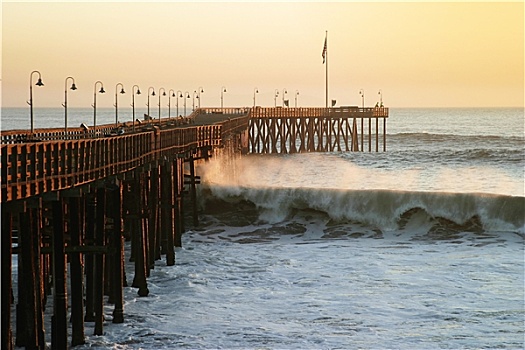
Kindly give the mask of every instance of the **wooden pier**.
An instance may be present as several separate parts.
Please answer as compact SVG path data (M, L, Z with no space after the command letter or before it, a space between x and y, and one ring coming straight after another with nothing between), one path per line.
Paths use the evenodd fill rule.
M185 229L184 211L190 211L194 226L198 226L196 189L200 177L195 173L195 163L216 155L238 153L275 153L357 151L364 149L364 121L369 122L368 145L372 151L372 125L375 120L375 151L379 150L379 119L383 120L383 150L386 150L386 108L254 108L201 108L186 118L167 118L115 125L62 129L18 130L1 132L1 202L2 228L1 256L2 282L1 288L2 328L1 349L13 349L14 345L27 348L45 349L44 311L50 295L53 299L51 345L54 350L85 343L84 322L93 322L95 335L103 334L105 295L114 307L112 323L124 323L123 286L136 287L139 296L148 296L147 278L156 261L164 256L167 265L175 265L174 247L181 246L181 237ZM16 306L16 340L12 335L11 319L12 291L12 254L18 254L18 276ZM124 239L131 241L131 258L136 268L132 276L124 270Z
M276 153L364 151L366 142L368 146L368 152L372 151L372 137L375 136L375 151L379 153L379 144L380 132L382 132L382 150L386 152L386 120L388 116L388 108L367 108L351 107L329 108L266 108L256 107L251 111L249 120L250 148L252 153ZM368 127L368 140L365 141L365 120ZM375 135L371 132L375 121ZM383 125L379 128L380 120Z

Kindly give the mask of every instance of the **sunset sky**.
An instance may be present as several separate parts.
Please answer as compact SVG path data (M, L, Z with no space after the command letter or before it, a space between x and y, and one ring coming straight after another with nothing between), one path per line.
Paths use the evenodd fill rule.
M148 87L171 89L191 92L203 87L201 106L220 106L221 87L225 85L224 106L253 106L254 88L258 88L257 105L274 106L274 90L279 89L278 105L282 100L283 89L292 107L298 90L298 106L325 106L325 66L321 55L327 30L328 38L329 99L337 99L337 105L361 105L360 89L365 90L365 104L372 107L379 99L378 91L382 90L384 105L392 107L495 107L524 106L524 2L503 3L407 2L364 3L360 2L237 2L233 3L213 2L17 2L4 0L2 6L2 107L28 107L30 72L40 70L45 86L33 88L35 107L60 107L63 102L65 78L74 77L78 90L68 94L69 107L90 107L93 100L94 84L98 79L103 82L106 94L96 99L99 107L110 107L114 104L116 83L122 82L127 92L118 103L129 107L132 84L139 84L142 94L135 103L144 105Z

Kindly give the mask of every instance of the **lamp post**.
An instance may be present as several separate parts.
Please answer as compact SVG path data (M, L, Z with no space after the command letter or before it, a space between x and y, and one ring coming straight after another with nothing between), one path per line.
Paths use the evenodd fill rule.
M135 94L139 95L141 93L138 85L133 85L132 90L132 105L131 103L132 109L133 127L133 133L135 130ZM135 93L135 87L137 88Z
M199 95L197 91L194 91L192 95L193 99L192 97L193 102L192 100L193 105L192 107L194 112L195 110L195 99L196 97L198 102L199 100Z
M118 89L119 85L121 87L120 94L124 94L125 92L122 83L118 83L116 84L115 93L115 105L114 103L115 109L115 128L118 128Z
M149 99L150 95L155 97L155 92L153 87L149 87L148 90L148 96L146 106L147 104L147 110L148 120L150 120L151 119L150 114L150 106ZM150 94L150 90L151 92L152 90L151 94Z
M378 92L378 93L380 96L380 108L384 107L383 106L382 95L382 91L381 88Z
M253 102L253 107L257 106L256 105L256 94L260 93L259 92L257 86L255 89L254 87Z
M27 103L29 104L30 108L30 114L31 134L35 133L34 132L34 128L33 107L32 88L33 75L34 73L38 73L38 81L34 84L37 86L44 86L44 85L41 79L41 76L40 72L35 70L30 75L30 99Z
M221 108L223 108L223 93L227 92L225 87L223 85L221 88Z
M100 83L101 87L98 93L105 93L105 91L103 87L103 83L101 81L97 81L94 85L94 101L92 105L92 106L94 109L94 123L93 121L94 134L95 138L97 134L96 127L96 102L97 88L97 84Z
M186 101L189 97L190 99L190 95L188 91L187 91L183 94L185 95L184 98L184 116L185 118L187 114L186 113Z
M300 91L296 90L295 95L295 108L297 108L297 103L299 92Z
M158 115L159 119L159 129L161 125L161 96L166 96L165 90L162 86L158 91L159 91L159 101L158 103L159 111ZM161 89L163 93L161 95Z
M274 96L274 107L276 107L276 99L279 94L279 93L278 89L275 89Z
M177 94L176 107L177 113L176 113L178 118L179 114L179 111L178 113L179 108L179 104L178 103L179 97L182 98L183 98L182 92L179 90L178 89L176 93Z
M173 89L170 89L168 93L168 120L171 120L171 97L176 97Z
M197 95L198 101L198 108L202 107L201 106L201 93L204 93L204 91L202 87L199 87L198 90L198 97Z
M285 94L287 94L287 89L285 88L283 89L282 100L282 107L284 107L285 103Z
M67 84L68 80L70 79L73 81L71 86L70 88L71 90L75 90L77 89L76 87L74 78L69 76L65 80L65 99L63 105L63 106L65 109L65 122L64 131L67 137L67 131L68 125L67 120L68 122L67 111L67 91L68 93Z
M361 118L361 151L364 151L364 118ZM364 111L364 100L365 94L364 89L360 89L359 94L361 95L362 99L362 103L363 113Z

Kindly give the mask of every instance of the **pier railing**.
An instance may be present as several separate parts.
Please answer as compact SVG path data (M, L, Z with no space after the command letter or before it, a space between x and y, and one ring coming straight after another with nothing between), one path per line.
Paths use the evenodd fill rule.
M71 127L67 129L67 133L63 128L53 128L35 129L33 133L28 130L12 130L2 131L0 138L2 144L11 143L62 140L73 140L111 136L147 131L151 131L155 126L159 127L177 127L191 125L199 111L198 110L187 117L182 117L164 118L159 121L158 119L142 120L134 123L130 121L116 124L112 124L100 125L95 128L91 126L79 127Z
M165 129L152 125L149 131L93 138L59 139L61 131L53 129L43 131L37 130L37 135L46 141L7 142L1 145L1 202L27 198L48 192L61 190L129 171L164 157L171 157L191 152L200 147L209 146L219 146L223 140L231 134L248 127L248 120L245 116L224 121L219 124L180 127ZM112 129L106 126L98 130ZM68 131L67 138L71 137Z
M284 108L278 107L274 108L262 107L256 107L252 109L250 116L253 118L291 118L312 117L335 118L387 118L389 113L389 109L382 107L369 107L363 108L355 106L345 106L347 107L327 108L304 107L296 108Z

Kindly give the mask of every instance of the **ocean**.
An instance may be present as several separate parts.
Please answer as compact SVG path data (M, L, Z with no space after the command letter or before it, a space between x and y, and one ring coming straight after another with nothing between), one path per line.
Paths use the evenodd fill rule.
M321 153L278 155L248 155L227 160L218 158L199 165L197 171L202 183L199 188L200 227L188 225L183 237L183 247L176 250L176 266L167 267L164 260L158 261L148 280L149 296L141 299L134 288L125 288L125 324L111 324L112 305L106 305L104 336L93 336L93 324L86 323L87 344L76 348L147 349L358 349L435 349L482 348L523 349L525 332L524 255L525 221L525 117L522 108L442 108L412 109L392 108L387 123L387 152ZM29 127L29 114L27 109L2 109L2 129ZM63 127L63 109L35 110L35 127ZM107 115L107 123L114 123L114 114L108 109L96 115ZM37 125L36 116L45 112L49 117ZM75 114L90 116L90 109L79 110ZM128 280L132 280L132 264L127 267Z

